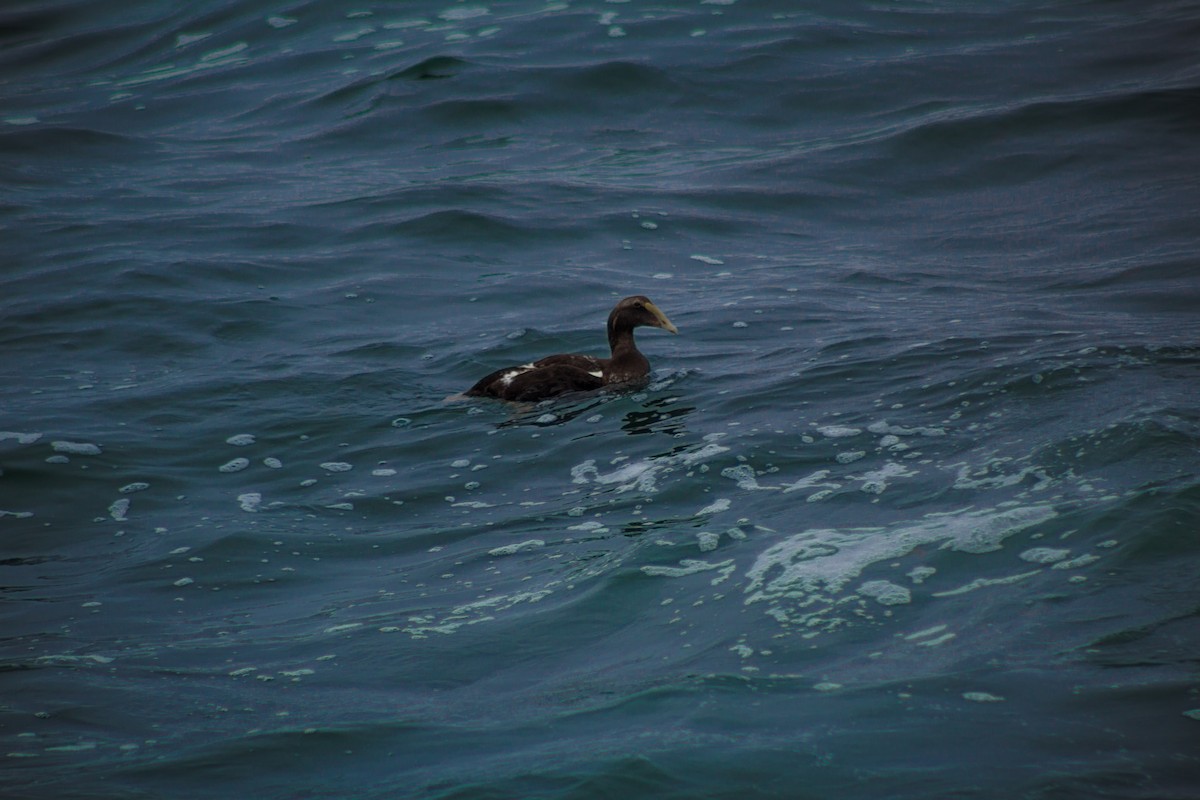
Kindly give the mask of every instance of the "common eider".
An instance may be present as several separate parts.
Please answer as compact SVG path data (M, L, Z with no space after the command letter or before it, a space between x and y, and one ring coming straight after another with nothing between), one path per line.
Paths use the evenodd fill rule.
M466 392L465 396L498 398L507 401L532 402L571 392L593 390L616 384L624 384L646 378L650 370L649 360L636 348L633 332L637 326L661 327L675 335L678 331L662 311L645 296L638 295L623 299L612 309L607 322L607 332L611 353L609 359L577 354L556 354L525 365L502 368L484 377Z

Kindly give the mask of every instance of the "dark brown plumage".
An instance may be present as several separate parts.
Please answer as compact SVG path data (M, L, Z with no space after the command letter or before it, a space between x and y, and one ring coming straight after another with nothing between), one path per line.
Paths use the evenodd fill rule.
M632 330L639 326L658 327L677 334L677 329L669 320L646 296L627 297L618 303L609 315L607 329L611 355L608 359L576 354L561 354L549 356L529 364L503 368L484 377L466 392L466 396L489 397L510 401L532 402L570 392L595 390L610 385L627 383L646 378L649 373L649 362L636 346Z

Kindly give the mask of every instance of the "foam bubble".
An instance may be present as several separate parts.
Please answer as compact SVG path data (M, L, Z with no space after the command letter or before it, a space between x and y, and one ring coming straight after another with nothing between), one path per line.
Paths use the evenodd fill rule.
M323 469L329 472L344 472L352 470L354 468L351 464L344 462L325 462L318 465Z
M430 615L411 616L408 620L414 624L401 629L414 638L424 638L433 633L448 635L454 634L464 626L482 623L495 619L495 615L518 605L538 602L551 594L551 590L544 589L533 591L494 596L455 607L439 620Z
M617 484L617 491L622 492L635 488L648 492L657 491L656 478L657 470L651 461L640 461L625 465L609 473L599 473L594 460L590 459L571 469L573 482L579 484L593 482L605 485Z
M245 42L237 42L229 46L212 51L201 56L200 62L226 61L232 56L234 56L248 49L249 45Z
M251 464L247 458L240 457L231 460L223 465L219 467L219 471L225 473L231 473L238 472L247 468Z
M911 470L897 463L889 462L879 469L865 473L857 478L863 481L860 490L870 494L881 494L889 485L889 479L900 477L910 477L917 474L916 470Z
M820 614L834 603L848 582L856 578L870 565L904 556L921 546L941 543L941 547L969 553L984 553L999 549L1006 538L1055 517L1055 511L1046 504L1001 510L995 509L928 516L915 523L884 529L811 529L788 537L763 550L747 572L746 604L761 601L794 603L798 607L817 604L810 614ZM971 589L990 584L981 579ZM1019 580L1035 572L1006 580ZM949 594L971 590L964 588Z
M929 566L919 566L909 571L906 575L915 584L920 584L937 572L937 569Z
M601 522L595 521L588 521L567 527L568 530L588 531L604 531L608 530Z
M126 521L131 502L128 498L122 498L113 502L109 507L109 512L113 520L118 521Z
M517 543L494 548L488 551L491 556L506 556L515 554L521 552L538 549L545 546L545 541L540 539L532 539Z
M372 34L376 32L376 28L368 25L364 25L352 30L337 35L333 37L333 41L338 43L351 42Z
M961 464L953 485L954 489L992 489L1003 488L1021 483L1029 476L1035 477L1039 482L1032 488L1041 489L1053 481L1040 466L1028 466L1014 473L1006 474L1002 472L1009 459L996 459L975 470L968 465Z
M805 477L798 480L791 484L783 485L783 493L788 493L802 489L819 487L840 488L840 484L823 482L830 474L830 470L818 470Z
M998 550L1006 537L1056 517L1057 513L1048 505L1043 504L1015 508L996 513L988 511L973 512L949 518L954 534L943 547L969 553L983 553Z
M700 516L718 513L729 509L731 505L731 501L726 498L720 498L696 512L693 516Z
M212 34L207 32L192 34L177 34L174 46L178 49L199 41L209 38Z
M488 8L481 6L463 6L449 9L437 15L439 18L446 21L460 21L488 15L491 13Z
M723 452L727 452L729 448L724 446L718 445L713 441L708 441L706 444L697 450L689 453L686 452L675 457L683 464L689 466L693 464L708 460Z
M52 448L59 453L75 455L100 455L102 451L98 445L92 443L64 441L59 440L51 443Z
M858 594L875 600L882 605L894 605L907 604L911 602L911 592L905 587L883 580L864 582L857 590Z
M1002 702L1006 699L1001 696L994 695L986 692L964 692L961 696L968 701L984 703L991 702Z
M907 641L914 641L927 638L941 633L949 627L945 624L940 624L902 637Z
M254 444L256 440L255 435L243 433L231 436L226 439L226 443L235 446L248 446Z
M55 655L41 656L36 659L39 663L58 664L67 664L90 663L99 664L103 665L112 663L115 659L112 657L99 654L74 655L66 654L57 654Z
M1035 570L992 579L982 578L976 579L955 589L934 593L932 597L945 597L956 596L989 587L1011 585L1025 580L1039 574L1042 570Z
M726 468L721 471L722 476L736 481L738 488L746 490L773 489L778 487L770 486L764 486L759 484L754 469L746 464L742 464L735 467Z
M848 438L856 436L862 433L862 429L847 426L827 425L827 426L818 426L817 431L827 438Z
M1100 556L1093 554L1084 554L1074 558L1054 564L1052 568L1057 570L1072 569L1088 565L1099 560Z
M623 492L635 489L648 493L657 492L657 477L679 466L689 467L704 462L730 449L710 441L696 450L655 457L626 464L609 473L601 473L597 467L594 459L589 459L571 468L572 482L582 485L592 483L603 485L615 485L616 491ZM709 434L706 439L719 438Z
M1033 548L1018 554L1021 559L1032 563L1049 564L1061 561L1069 555L1070 551L1066 549L1042 548Z
M26 433L7 431L0 431L0 441L11 439L15 439L20 444L31 444L39 440L43 434L38 432L30 433Z
M917 646L928 647L937 647L957 637L957 633L949 632L937 637L917 642Z
M715 563L689 559L680 560L680 567L674 567L651 565L641 567L641 571L648 576L668 577L677 578L711 570L717 570L734 565L733 559Z
M884 421L880 421L870 424L867 429L871 432L878 435L905 436L917 435L929 437L938 437L945 436L946 432L943 428L933 427L910 427L894 426Z

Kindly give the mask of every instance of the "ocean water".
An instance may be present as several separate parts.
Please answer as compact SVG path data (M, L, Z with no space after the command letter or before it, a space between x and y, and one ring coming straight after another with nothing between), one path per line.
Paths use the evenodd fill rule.
M14 798L1194 798L1200 795L1200 226L1200 5L1184 2L779 2L736 0L337 3L198 0L191 2L8 2L0 13L0 667L0 794ZM617 298L647 293L681 332L638 331L654 372L646 387L527 406L443 401L492 369L558 351L604 353L604 319Z

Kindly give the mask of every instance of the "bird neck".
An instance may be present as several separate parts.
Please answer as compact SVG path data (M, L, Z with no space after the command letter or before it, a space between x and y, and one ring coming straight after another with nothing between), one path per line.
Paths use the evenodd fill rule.
M619 353L630 352L637 352L633 334L633 326L626 321L621 319L615 314L609 318L607 325L608 340L613 358L617 358Z
M649 371L649 362L637 348L634 339L632 325L613 325L610 320L609 331L609 342L611 350L611 357L608 368L610 380L623 381L644 377Z

